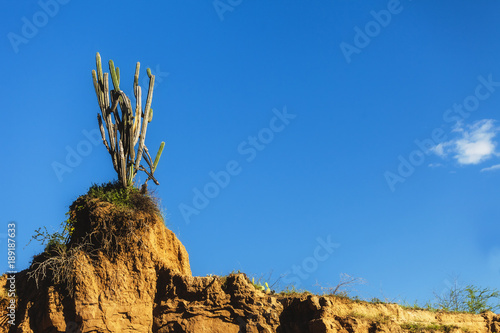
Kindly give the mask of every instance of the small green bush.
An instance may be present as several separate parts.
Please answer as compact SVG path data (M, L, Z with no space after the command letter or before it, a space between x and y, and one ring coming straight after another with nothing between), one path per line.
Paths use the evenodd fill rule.
M471 284L464 286L460 285L456 278L454 283L446 293L439 295L435 293L436 299L435 307L442 310L454 312L466 312L476 314L486 311L490 311L494 312L500 309L500 291L497 289L479 287Z
M72 225L72 221L69 219L61 222L60 229L58 229L63 231L56 231L52 233L49 232L46 226L41 227L35 230L35 233L32 237L28 244L33 240L40 242L43 245L45 245L44 252L49 255L56 253L61 251L59 250L65 250L70 237L74 229Z

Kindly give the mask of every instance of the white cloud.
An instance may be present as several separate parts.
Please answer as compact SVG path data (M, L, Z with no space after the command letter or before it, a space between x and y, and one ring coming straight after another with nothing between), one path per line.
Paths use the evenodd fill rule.
M459 164L465 165L472 164L478 164L496 155L495 149L497 143L493 140L499 130L494 124L494 120L490 119L482 119L470 125L465 126L461 123L457 123L453 131L457 133L458 137L449 141L440 143L431 149L432 151L439 156L444 158L450 154L452 154Z
M442 167L444 165L440 163L431 163L427 165L429 166L428 167L434 168L438 167Z
M500 169L500 164L495 164L497 165L494 165L490 167L484 168L479 171L483 172L488 171L492 171Z
M434 153L441 157L445 157L447 156L447 152L449 149L450 144L451 146L451 142L442 142L444 143L440 143L431 149Z

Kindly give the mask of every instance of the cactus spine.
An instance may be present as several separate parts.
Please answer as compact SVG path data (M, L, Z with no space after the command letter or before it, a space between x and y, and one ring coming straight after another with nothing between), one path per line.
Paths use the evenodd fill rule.
M142 108L142 90L139 84L140 63L137 61L134 77L134 90L135 104L133 108L130 98L120 89L120 69L114 65L113 60L109 61L109 73L103 73L100 54L96 53L96 70L92 70L92 76L94 87L101 112L97 114L99 128L104 145L112 158L113 166L118 175L119 182L125 187L132 186L134 178L139 170L145 172L148 176L143 186L150 180L159 185L154 173L156 169L164 147L164 142L162 142L153 162L149 153L145 141L148 123L152 120L153 111L151 107L155 78L148 67L147 72L149 79L148 92L144 108ZM110 91L109 86L109 74L114 88ZM146 162L149 170L141 163L142 159Z

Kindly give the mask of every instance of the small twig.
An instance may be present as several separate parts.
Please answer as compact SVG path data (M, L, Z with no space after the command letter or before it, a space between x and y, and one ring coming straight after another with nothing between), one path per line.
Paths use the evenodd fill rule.
M149 179L153 180L153 182L157 185L159 185L159 183L150 172L145 169L141 164L139 167L139 170L144 171L148 176L148 180L147 178L146 183Z

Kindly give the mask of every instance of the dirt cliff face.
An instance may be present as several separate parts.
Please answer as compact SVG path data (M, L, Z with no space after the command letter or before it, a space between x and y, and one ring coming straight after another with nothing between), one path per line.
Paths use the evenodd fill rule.
M174 275L165 270L160 276L155 300L153 332L276 332L280 324L279 316L283 309L282 305L276 297L270 296L255 288L244 274L234 274L227 277L197 277Z
M82 196L70 208L70 217L75 228L67 247L63 248L56 247L34 258L33 263L29 269L17 274L16 279L18 298L16 316L16 332L149 332L153 324L153 314L158 276L162 271L167 270L173 274L191 276L188 255L184 247L172 232L167 229L153 202L145 201L140 203L140 209L121 207L99 199ZM4 324L4 331L10 325Z
M168 230L157 211L149 209L124 209L99 199L79 198L71 207L71 218L75 228L68 246L63 249L53 249L35 258L30 268L16 275L17 297L16 326L11 326L4 320L6 307L9 301L4 292L0 298L1 313L0 332L256 332L437 332L461 332L476 333L500 332L500 316L490 313L478 315L406 310L395 304L373 304L329 296L297 295L282 296L257 290L244 274L233 274L226 277L192 277L187 252L172 232ZM7 288L7 280L5 274L0 280L0 287Z
M285 298L281 300L284 308L280 318L282 332L354 332L358 333L391 332L409 332L413 333L434 332L466 332L473 333L500 332L500 316L489 312L479 315L459 313L451 313L404 309L397 304L376 304L351 300L332 296L326 297L309 295L309 296Z

